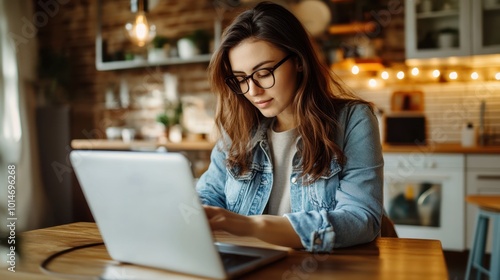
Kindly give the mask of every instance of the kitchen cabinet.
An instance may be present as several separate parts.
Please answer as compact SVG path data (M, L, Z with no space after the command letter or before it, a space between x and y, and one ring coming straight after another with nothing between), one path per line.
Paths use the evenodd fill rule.
M466 191L467 195L477 195L475 194L484 195L491 194L500 195L500 154L492 155L468 154L466 157ZM476 220L477 210L476 206L467 204L466 211L466 247L470 249L472 243ZM491 246L491 242L487 244L487 249L490 250ZM490 229L489 237L492 234Z
M472 48L473 54L495 54L500 53L500 33L497 29L500 25L500 0L484 0L480 1L474 0L472 3L472 21L473 27Z
M500 25L500 1L494 0L446 0L442 1L423 0L419 1L407 1L405 8L405 27L406 55L407 59L424 58L437 58L455 56L465 56L500 53L500 34L495 27Z

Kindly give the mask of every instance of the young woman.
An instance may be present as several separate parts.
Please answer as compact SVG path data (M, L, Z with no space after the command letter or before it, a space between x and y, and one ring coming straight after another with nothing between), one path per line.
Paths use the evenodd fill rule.
M213 56L209 69L211 85L219 100L215 120L222 137L212 152L209 169L200 177L197 188L212 229L225 231L238 235L255 237L274 244L318 252L329 252L338 247L343 247L371 241L379 235L383 207L382 202L383 162L377 120L369 104L356 98L337 82L326 65L321 62L306 31L294 15L280 5L266 2L240 14L225 31L221 45Z

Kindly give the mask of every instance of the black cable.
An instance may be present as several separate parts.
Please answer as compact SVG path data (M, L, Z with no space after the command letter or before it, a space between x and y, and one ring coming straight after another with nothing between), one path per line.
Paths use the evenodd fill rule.
M73 247L54 253L48 257L40 264L40 268L43 273L48 274L53 276L69 278L74 279L82 279L86 280L91 279L103 279L99 276L85 275L77 274L61 273L52 271L48 269L48 265L56 258L68 253L82 249L92 247L99 246L105 244L102 242L97 242L95 243L91 243Z

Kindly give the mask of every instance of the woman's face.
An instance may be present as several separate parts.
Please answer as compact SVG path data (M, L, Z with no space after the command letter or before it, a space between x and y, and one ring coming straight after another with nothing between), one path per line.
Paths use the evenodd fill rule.
M293 111L291 107L292 101L297 89L297 82L298 70L295 57L291 57L274 70L275 84L270 88L264 89L256 85L252 79L248 79L249 90L244 96L266 117L278 117L274 129L278 131L284 131L295 127L293 120ZM259 69L273 67L288 55L280 49L265 41L250 39L246 39L229 51L229 59L234 76L247 76ZM253 78L258 80L258 74L256 73Z

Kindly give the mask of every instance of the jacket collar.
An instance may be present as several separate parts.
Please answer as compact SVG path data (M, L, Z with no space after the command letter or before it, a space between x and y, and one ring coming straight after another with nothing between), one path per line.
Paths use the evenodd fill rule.
M249 150L253 150L254 149L256 145L260 144L262 142L267 142L267 130L269 129L275 118L263 118L261 122L258 127L254 129L253 136L248 146Z

